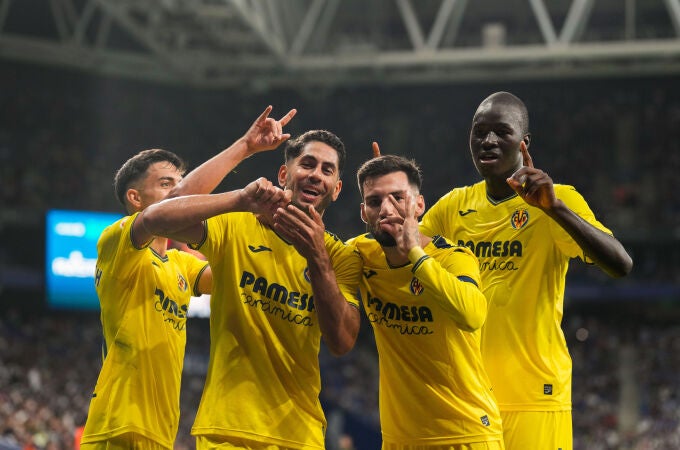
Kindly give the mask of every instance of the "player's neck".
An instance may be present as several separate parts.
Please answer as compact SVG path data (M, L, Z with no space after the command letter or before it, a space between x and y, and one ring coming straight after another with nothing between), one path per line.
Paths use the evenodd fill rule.
M409 264L410 262L407 255L405 255L399 251L397 245L392 247L382 247L388 266L392 268L397 268L402 267Z
M516 195L515 191L508 185L506 180L504 179L486 178L486 194L492 201L497 202L503 201Z
M168 239L164 237L156 236L150 245L154 252L161 256L165 256L167 249Z

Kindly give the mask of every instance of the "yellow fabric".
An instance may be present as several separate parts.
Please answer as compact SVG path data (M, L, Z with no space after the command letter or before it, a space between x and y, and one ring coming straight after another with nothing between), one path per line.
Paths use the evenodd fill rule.
M144 437L134 433L127 433L107 440L81 444L80 450L166 450L173 447L164 446L153 440Z
M479 288L480 280L477 260L466 247L452 247L444 238L436 238L423 249L417 248L410 251L411 264L394 269L388 265L382 247L369 235L364 235L347 242L357 248L363 260L364 279L361 288L361 299L368 318L373 327L379 356L380 376L379 385L380 389L379 408L383 440L403 448L500 441L502 437L500 414L491 390L491 385L482 365L480 350L480 331L487 309L487 302Z
M287 448L272 444L262 443L240 438L223 438L212 436L197 436L196 441L196 450L221 450L228 449L251 450L288 450Z
M101 319L105 343L103 365L91 400L89 412L82 438L83 443L105 440L126 433L135 433L157 442L167 448L172 448L178 428L180 383L186 338L186 314L194 286L207 263L187 253L169 249L163 258L149 248L136 249L131 240L131 226L137 216L133 215L119 220L104 230L98 242L98 254L95 283L101 306Z
M511 450L541 450L546 449L573 450L573 436L571 416L570 411L527 412L509 411L502 413L504 428L504 438L506 449Z
M404 445L397 443L387 443L383 442L382 450L506 450L502 441L493 441L491 442L479 442L467 444L437 445Z
M293 247L249 213L230 213L207 220L205 241L192 246L208 256L213 273L213 289L211 299L211 343L209 367L205 387L192 432L196 436L235 437L297 449L323 449L326 421L319 402L320 380L318 356L321 337L305 260ZM351 249L331 234L326 232L326 243L341 290L348 300L358 306L353 296L360 276L360 259Z
M427 212L422 221L421 228L424 234L442 234L458 244L470 247L479 259L484 292L490 303L488 317L482 331L482 355L501 411L555 411L571 409L571 361L561 327L566 273L570 257L584 257L579 246L558 224L539 209L529 206L518 195L494 205L487 197L485 181L471 186L455 189L445 195ZM583 197L572 186L554 185L555 193L567 206L585 220L604 232L612 233L596 220Z

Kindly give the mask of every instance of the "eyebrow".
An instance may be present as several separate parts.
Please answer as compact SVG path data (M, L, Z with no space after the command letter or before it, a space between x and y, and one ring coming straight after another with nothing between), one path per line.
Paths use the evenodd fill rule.
M396 197L398 195L406 194L407 190L399 190L397 191L390 192L386 194L387 196L391 195ZM384 197L381 195L369 195L365 197L367 200L370 199L374 199Z
M307 154L308 155L305 155L301 156L300 161L303 162L309 160L313 161L318 163L320 161L316 156ZM328 161L321 160L322 167L323 166L330 166L337 170L338 166L336 162Z

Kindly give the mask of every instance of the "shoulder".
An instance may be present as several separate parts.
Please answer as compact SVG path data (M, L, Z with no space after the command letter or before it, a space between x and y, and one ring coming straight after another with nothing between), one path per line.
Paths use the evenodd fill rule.
M99 238L99 245L104 245L109 242L114 241L118 241L123 236L129 236L132 225L139 213L136 213L132 215L123 217L105 228L102 232Z
M379 265L380 263L385 261L384 251L380 245L370 233L365 233L355 237L348 241L348 242L359 256L364 263L371 266Z
M346 244L358 250L363 249L371 248L378 245L377 241L373 238L372 234L368 233L364 233L347 240Z
M574 186L562 184L554 184L555 196L563 201L568 204L571 202L585 202L584 197L578 191Z
M433 253L442 252L448 254L453 253L457 253L469 256L476 258L473 253L468 247L451 243L448 239L442 236L438 235L432 238L431 244L433 248Z
M333 258L345 256L351 256L356 253L356 250L354 238L349 240L346 242L343 241L334 233L327 230L324 232L325 245L330 257Z
M457 204L479 195L486 196L485 182L481 181L473 185L455 187L445 194L435 203L431 209L436 207L438 208L442 208Z

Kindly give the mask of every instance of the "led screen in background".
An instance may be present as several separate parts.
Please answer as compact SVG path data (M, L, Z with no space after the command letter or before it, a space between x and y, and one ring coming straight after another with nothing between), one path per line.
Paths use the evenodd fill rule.
M56 308L69 309L99 309L99 304L94 285L94 277L97 253L96 244L101 233L106 227L122 217L122 214L80 211L52 210L47 212L46 223L46 292L48 306Z
M99 303L94 285L94 277L97 254L97 242L100 235L106 227L122 217L122 214L82 211L52 210L47 213L46 222L46 291L48 307L66 309L99 310ZM210 307L210 296L204 295L198 298L192 297L188 313L189 317L209 317Z

